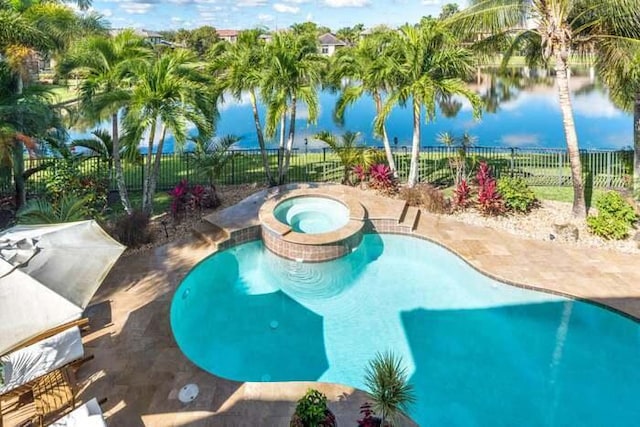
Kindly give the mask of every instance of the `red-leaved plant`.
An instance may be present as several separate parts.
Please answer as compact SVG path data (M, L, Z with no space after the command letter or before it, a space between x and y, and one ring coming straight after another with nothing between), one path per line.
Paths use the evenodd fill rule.
M467 183L466 179L462 179L458 184L454 190L454 198L453 203L455 208L463 210L469 207L471 200L471 189Z
M367 178L368 172L363 165L357 165L352 168L352 171L356 176L358 182L364 182Z
M186 179L183 179L171 190L167 193L172 197L171 206L171 211L172 215L175 219L179 213L186 211L187 206L189 199L189 195L190 191L188 183Z
M375 164L370 167L369 172L370 181L369 182L371 187L386 194L392 194L397 192L398 186L397 182L393 176L393 173L387 165L380 163L379 164Z
M485 162L481 162L476 177L479 186L478 193L478 208L483 215L502 215L505 211L505 207L502 198L497 189L497 183L491 172L489 165Z

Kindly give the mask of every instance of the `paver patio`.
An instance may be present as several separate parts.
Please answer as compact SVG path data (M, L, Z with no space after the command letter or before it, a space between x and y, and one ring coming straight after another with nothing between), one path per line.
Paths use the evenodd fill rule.
M114 268L97 294L89 311L93 331L86 339L86 349L96 357L78 372L81 385L80 400L108 397L104 407L109 425L117 426L287 426L296 401L311 385L326 393L340 425L356 425L359 405L366 399L363 393L345 386L310 383L239 383L218 378L199 369L183 356L173 339L169 321L169 309L173 292L187 272L199 261L213 252L216 248L201 238L186 235L183 240L146 252L122 258ZM581 249L557 243L528 240L503 232L462 224L449 217L436 216L422 213L414 234L436 242L459 254L474 267L504 281L592 300L640 320L640 272L638 256L594 249ZM265 190L240 204L208 217L225 231L216 233L214 227L209 228L212 241L226 234L257 223L257 210L269 194ZM358 199L364 206L370 218L395 218L401 202L382 198L350 187L332 186L322 190L339 192ZM198 383L201 392L196 400L186 406L177 400L178 389L188 383Z

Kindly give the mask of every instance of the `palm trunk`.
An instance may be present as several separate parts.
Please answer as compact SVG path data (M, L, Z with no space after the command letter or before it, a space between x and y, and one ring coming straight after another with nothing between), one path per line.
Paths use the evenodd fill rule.
M154 119L151 126L148 138L147 156L144 169L143 192L142 208L143 212L149 215L152 213L153 205L153 196L150 191L151 183L151 175L153 159L153 145L155 137L156 125L156 120Z
M410 168L407 185L410 188L414 187L418 181L419 175L419 155L420 151L421 113L420 103L414 97L413 102L413 128L412 147Z
M249 90L251 104L254 118L254 122L255 126L262 159L263 166L267 180L269 186L274 186L276 183L272 176L269 164L269 160L268 155L266 151L266 145L264 140L264 136L260 120L257 104L256 96L254 90Z
M292 96L291 105L289 129L285 153L284 166L283 171L280 177L280 184L285 184L286 176L288 172L295 134L295 130L296 110L297 103L296 96L294 95Z
M163 124L162 127L161 137L158 143L155 156L151 175L149 179L149 191L150 195L149 199L150 203L150 212L154 211L153 210L153 201L156 189L159 173L163 150L163 147L166 136L167 129L165 124Z
M638 91L635 96L634 113L634 159L633 180L633 184L634 194L636 198L640 199L640 91Z
M131 215L133 211L131 205L129 198L123 171L120 153L120 146L118 124L118 117L116 112L112 116L112 155L115 172L116 183L123 208L128 215Z
M584 186L582 178L582 169L580 155L569 90L569 82L567 58L568 54L565 49L559 49L555 57L556 80L558 85L559 101L563 119L563 123L567 145L567 149L569 157L574 194L572 213L575 218L585 218L586 214L586 208L584 190Z
M282 116L280 120L280 128L278 156L278 184L280 184L280 176L282 175L284 166L284 158L285 142L286 120L286 111Z
M383 144L388 164L393 174L394 178L398 176L394 160L389 141L388 136L385 125L383 123L382 128L382 134ZM376 107L376 115L379 116L381 115L382 107L382 100L379 92L375 91L374 90L373 95Z
M19 140L14 138L14 146L12 151L13 161L13 169L15 189L15 197L16 209L18 209L26 204L26 190L24 174L24 144Z

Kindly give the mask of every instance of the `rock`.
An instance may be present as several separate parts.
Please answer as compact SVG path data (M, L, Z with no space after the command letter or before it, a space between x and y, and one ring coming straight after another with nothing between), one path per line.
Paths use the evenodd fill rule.
M554 224L553 228L558 238L563 241L572 242L577 242L579 239L579 231L578 227L573 224L569 223L562 224Z
M634 238L633 236L633 240L639 243L640 245L640 231L636 232Z

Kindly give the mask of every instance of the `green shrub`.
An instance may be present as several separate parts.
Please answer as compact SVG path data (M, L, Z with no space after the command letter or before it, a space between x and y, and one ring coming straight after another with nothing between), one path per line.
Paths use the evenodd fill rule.
M313 389L309 389L303 398L299 399L294 413L289 426L294 427L334 427L336 423L335 417L327 407L327 398L322 392Z
M587 224L590 231L596 235L608 239L619 240L628 237L631 226L638 220L638 216L635 211L632 205L628 202L617 192L611 191L601 196L596 202L596 206L598 210L598 216L587 217Z
M529 212L536 202L536 198L534 193L522 178L516 177L505 177L498 180L498 191L502 197L508 210L515 212L522 213Z

